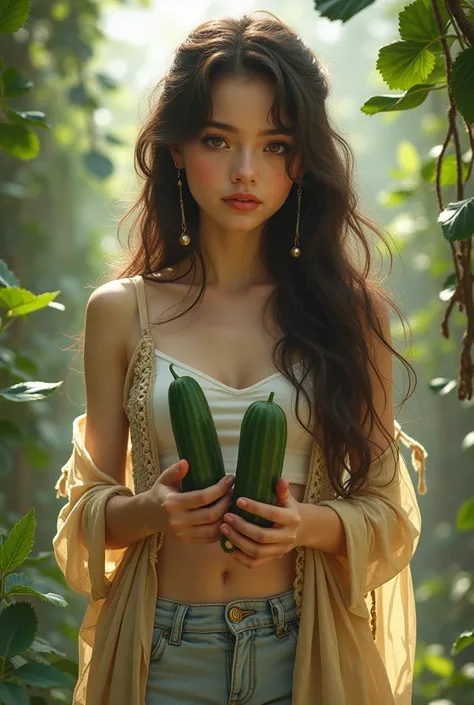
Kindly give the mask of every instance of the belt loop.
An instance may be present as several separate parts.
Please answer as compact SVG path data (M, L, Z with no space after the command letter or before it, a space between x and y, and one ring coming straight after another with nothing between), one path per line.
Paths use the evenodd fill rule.
M181 641L182 634L183 628L184 618L188 609L189 605L185 604L179 604L176 609L173 619L170 636L167 642L176 645L180 645Z
M271 606L276 635L279 638L286 635L288 631L285 620L285 614L280 600L278 597L268 598Z

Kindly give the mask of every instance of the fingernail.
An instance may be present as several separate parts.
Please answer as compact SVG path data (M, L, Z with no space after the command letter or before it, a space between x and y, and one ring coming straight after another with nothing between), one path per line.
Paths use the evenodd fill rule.
M238 503L239 506L243 508L247 506L247 500L242 498L239 498Z

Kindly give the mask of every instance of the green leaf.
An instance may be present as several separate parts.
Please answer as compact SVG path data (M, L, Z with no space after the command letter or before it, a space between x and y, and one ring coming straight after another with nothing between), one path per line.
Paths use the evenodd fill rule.
M9 124L5 123L0 123L0 149L13 156L23 160L31 160L38 156L40 149L40 144L37 134L22 125Z
M21 653L27 649L32 643L36 635L38 623L35 611L30 603L26 602L18 602L8 605L0 614L0 656L8 659Z
M30 700L26 688L16 683L9 681L0 681L0 702L3 705L30 705Z
M429 75L430 83L438 84L442 83L446 85L448 80L446 67L444 60L444 56L437 54L435 64L433 71ZM430 49L435 50L437 47L432 45Z
M46 117L44 113L37 111L30 111L22 112L11 109L6 109L7 116L10 122L25 125L29 125L45 129L50 129L51 126L46 122Z
M27 315L33 312L47 307L59 294L60 290L52 292L47 292L37 295L25 289L17 287L11 287L4 289L0 289L0 305L3 303L9 310L7 314L8 318Z
M379 200L381 204L385 207L397 207L405 203L406 200L414 195L415 191L414 189L409 189L397 188L393 190L387 189L380 192L379 196Z
M84 155L84 162L87 169L96 176L101 179L106 179L113 173L114 169L112 161L106 156L96 151L90 151Z
M469 630L462 633L455 641L452 648L452 654L455 655L459 653L463 650L468 646L474 643L474 630Z
M0 34L4 34L16 32L19 29L24 25L29 15L30 9L29 4L29 0L2 0L0 7Z
M418 172L419 166L419 154L414 144L406 140L401 142L400 142L397 148L397 165L407 174L413 175Z
M62 596L52 593L42 593L32 588L26 587L22 587L19 585L12 587L12 589L5 594L10 595L28 595L37 597L41 599L41 601L46 602L54 606L66 608L68 604Z
M0 396L10 401L19 402L28 402L41 400L47 398L57 390L64 382L51 383L35 381L33 382L22 382L2 390L0 390Z
M431 672L444 678L449 678L453 674L454 670L454 663L449 659L444 656L439 655L435 654L426 654L425 658L425 662L426 666Z
M41 637L37 636L29 647L28 650L29 652L41 654L52 654L61 657L62 659L66 657L64 653L58 650L49 643L48 641Z
M15 677L21 680L24 684L41 688L64 687L74 687L74 680L69 675L57 670L52 666L48 664L30 662L15 670Z
M385 81L390 88L407 90L420 83L424 83L435 66L435 55L421 43L410 41L399 41L381 48L378 57L376 66Z
M465 240L471 237L474 232L474 197L451 203L438 215L438 222L442 224L443 235L448 241Z
M118 82L113 79L109 76L99 71L96 75L97 80L102 88L107 91L112 91L118 89Z
M5 583L6 589L7 592L11 590L14 586L19 585L27 586L32 587L35 583L35 581L27 575L23 573L12 573L7 575Z
M315 0L315 8L319 11L321 15L333 20L342 20L342 22L346 22L361 11L372 4L373 4L374 0Z
M15 317L27 315L33 312L47 307L50 302L54 300L61 291L57 291L55 292L46 292L34 297L31 301L22 305L16 307L8 312L8 317Z
M15 287L19 286L19 282L7 265L4 261L0 259L0 287Z
M456 274L453 273L447 277L443 284L442 289L439 294L440 300L445 302L450 300L454 294L456 285L457 277L456 279Z
M441 186L452 186L457 184L457 166L456 157L454 154L450 154L443 157L441 168ZM420 170L420 174L423 180L428 183L434 183L436 179L436 173L437 157L430 157L424 161ZM469 168L469 166L465 161L461 161L461 171L463 182L466 180Z
M431 83L429 84L421 84L415 85L407 91L399 95L380 95L371 97L362 107L361 111L369 115L372 115L381 112L387 112L414 109L423 103L431 90L437 84Z
M474 46L459 53L453 63L451 74L449 80L454 101L459 111L468 123L474 123Z
M33 83L27 79L23 73L17 69L12 67L5 70L0 78L3 84L4 97L10 98L23 96L31 91L33 87Z
M54 593L43 593L34 587L36 584L30 577L25 574L18 574L14 573L7 576L6 581L6 594L9 595L18 594L35 596L46 602L55 606L66 607L69 605L63 597Z
M457 384L456 380L451 380L444 378L438 377L440 378L435 378L429 382L429 388L433 391L440 395L445 395L449 393L452 389L456 388Z
M17 566L21 565L31 551L33 546L36 527L35 511L34 507L12 527L4 544L0 549L0 571L3 573L10 573L14 571Z
M74 661L70 659L65 658L54 661L54 667L60 671L64 673L68 674L77 680L78 676L78 664Z
M464 502L460 508L457 515L457 520L456 524L458 532L465 531L474 529L474 497Z
M470 450L470 456L474 458L474 453L472 452L474 447L474 431L472 431L465 435L461 444L461 447L464 452L469 452Z
M431 0L417 0L403 8L399 15L399 30L400 36L403 40L428 43L439 36L440 33L432 7ZM449 21L449 16L443 3L439 3L440 7L444 34Z

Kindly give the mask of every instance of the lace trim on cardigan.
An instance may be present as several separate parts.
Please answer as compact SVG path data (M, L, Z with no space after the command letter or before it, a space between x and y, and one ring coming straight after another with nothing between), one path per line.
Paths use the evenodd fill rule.
M145 332L139 343L133 366L132 379L126 403L124 407L129 421L132 450L132 462L135 493L143 492L151 488L159 475L159 459L156 446L152 441L155 433L153 414L152 399L155 370L154 342L149 334ZM161 547L163 540L163 533L150 535L150 562L155 563L157 553Z
M310 460L310 473L307 480L303 501L305 503L316 504L323 500L332 498L335 494L328 476L324 455L319 440L314 442ZM298 616L301 615L304 577L305 559L305 546L296 546L296 576L293 584L294 588L294 597Z

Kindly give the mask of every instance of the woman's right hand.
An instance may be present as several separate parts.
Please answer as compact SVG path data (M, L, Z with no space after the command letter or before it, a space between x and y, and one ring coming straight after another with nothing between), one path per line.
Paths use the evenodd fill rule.
M219 542L221 536L220 527L224 515L229 509L232 499L232 489L235 479L234 475L226 476L217 483L206 488L193 491L183 492L180 486L180 482L189 470L189 464L187 460L183 459L162 472L148 492L151 504L156 508L158 515L158 523L162 532L166 534L172 533L181 543L196 543L203 544ZM214 502L213 506L205 506Z

